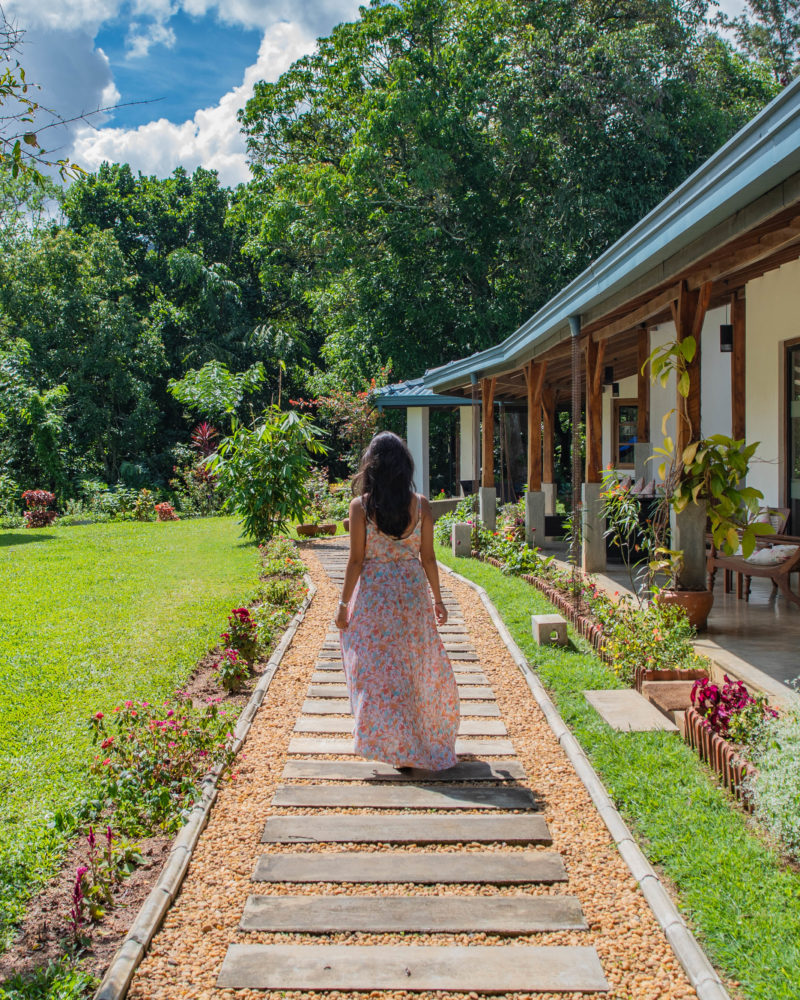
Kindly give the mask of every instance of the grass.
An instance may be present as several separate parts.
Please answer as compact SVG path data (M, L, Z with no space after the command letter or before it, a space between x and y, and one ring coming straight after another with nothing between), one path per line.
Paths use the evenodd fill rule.
M575 649L540 648L531 640L530 614L552 612L552 606L531 585L480 562L454 558L447 548L436 546L439 560L486 589L508 628L552 696L563 717L587 753L625 819L635 829L642 850L676 885L681 909L715 965L725 976L741 984L741 994L751 1000L797 1000L800 972L800 873L788 869L711 778L706 768L680 739L667 733L618 733L606 725L583 697L582 690L621 687L619 681L574 632L570 632Z
M233 519L217 518L165 523L120 523L0 532L0 948L7 945L10 925L23 914L25 899L54 872L63 851L62 837L47 825L49 814L74 802L83 787L90 747L87 717L127 698L154 700L168 695L187 677L197 659L215 644L231 607L246 600L255 585L259 558L255 546L242 540Z

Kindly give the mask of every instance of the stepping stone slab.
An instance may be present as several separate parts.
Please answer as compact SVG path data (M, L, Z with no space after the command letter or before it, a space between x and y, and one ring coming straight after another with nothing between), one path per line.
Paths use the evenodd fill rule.
M637 691L630 689L619 690L584 690L585 697L610 727L618 731L654 731L658 730L678 732L677 726Z
M420 769L401 771L388 764L366 761L290 760L285 765L282 776L286 780L295 779L342 780L346 781L385 780L404 782L415 781L436 782L443 781L524 780L526 776L523 766L516 760L500 761L465 761L440 771L431 771Z
M351 713L350 699L332 698L331 699L309 700L305 701L302 707L302 713L309 715L333 715L340 714L347 715ZM466 702L461 706L461 715L488 717L500 717L500 710L496 704L486 704Z
M458 693L461 700L495 701L493 690L490 686L475 686L466 685L458 687Z
M229 946L217 982L217 987L231 989L372 991L376 990L486 992L557 992L604 991L609 988L595 949L589 946L493 946L327 945L257 945L237 944Z
M371 843L416 844L497 843L531 845L551 845L552 839L547 824L540 814L530 813L523 815L386 815L323 815L275 816L267 819L261 840L265 843Z
M459 809L536 810L536 803L529 789L504 786L441 785L434 787L411 785L340 785L298 785L278 786L273 797L272 804L279 807L306 808L434 809L447 810Z
M354 720L350 718L342 718L319 716L313 717L300 717L293 730L299 733L349 733L354 731ZM506 727L501 720L462 719L459 723L458 735L501 736L507 735Z
M456 933L461 931L515 934L550 931L588 929L579 900L572 896L535 897L524 895L493 897L440 896L436 897L282 896L252 896L248 898L240 925L240 930L277 932L286 931L324 934L344 931L437 933Z
M568 879L560 854L544 851L524 851L509 853L479 852L413 853L380 851L375 853L359 852L328 852L261 855L256 865L253 880L265 882L383 884L405 883L428 884L488 884L501 885L562 882Z
M317 737L292 737L289 743L288 753L296 755L323 754L341 756L355 756L355 751L353 739L344 739ZM477 757L495 756L500 757L513 756L515 752L512 742L507 739L457 739L455 749L458 755L473 755Z
M457 661L455 662L466 661L477 662L479 659L477 652L461 651L448 651L448 656L451 661Z
M642 683L641 693L643 697L665 713L680 711L684 711L692 706L691 697L691 692L694 685L694 681L676 680L670 681L646 681Z

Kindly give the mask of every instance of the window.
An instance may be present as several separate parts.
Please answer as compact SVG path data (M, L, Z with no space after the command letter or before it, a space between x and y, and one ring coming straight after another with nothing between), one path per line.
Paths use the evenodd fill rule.
M637 441L638 421L638 402L634 400L614 399L614 405L612 462L616 468L634 468L634 445Z

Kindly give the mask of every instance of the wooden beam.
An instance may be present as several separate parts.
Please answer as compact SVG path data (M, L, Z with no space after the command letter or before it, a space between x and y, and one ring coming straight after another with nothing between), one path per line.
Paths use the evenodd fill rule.
M734 294L731 299L731 317L733 328L733 349L731 355L731 435L733 439L740 440L746 438L746 300Z
M556 399L552 388L548 385L544 385L541 394L543 453L542 462L542 478L544 483L554 483L554 476L555 408Z
M495 487L494 464L494 399L496 384L496 378L485 378L481 380L482 412L482 487Z
M528 491L540 491L542 480L542 442L541 409L542 390L546 368L546 362L540 363L532 361L525 365L524 371L527 388L528 422L527 477Z
M637 443L648 443L650 439L650 372L648 360L650 352L650 345L649 328L643 328L638 341L637 374L637 398L638 402L637 419Z
M586 373L586 454L585 479L586 483L598 483L602 481L602 404L603 370L606 343L605 339L598 342L589 336L585 343Z
M635 309L615 319L611 319L605 322L597 321L587 326L594 340L600 342L632 329L649 320L667 308L677 299L680 289L680 284L675 284L656 294L649 300Z
M745 267L755 264L796 241L800 236L800 215L791 219L787 224L776 230L762 234L749 242L730 250L700 268L691 271L687 278L687 284L692 291L708 281L717 281Z

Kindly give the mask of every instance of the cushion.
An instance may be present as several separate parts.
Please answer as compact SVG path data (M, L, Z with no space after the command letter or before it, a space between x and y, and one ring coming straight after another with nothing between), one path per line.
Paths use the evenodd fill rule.
M751 564L761 566L770 566L779 565L795 554L797 550L798 546L792 545L776 545L758 550L751 555L746 561Z

